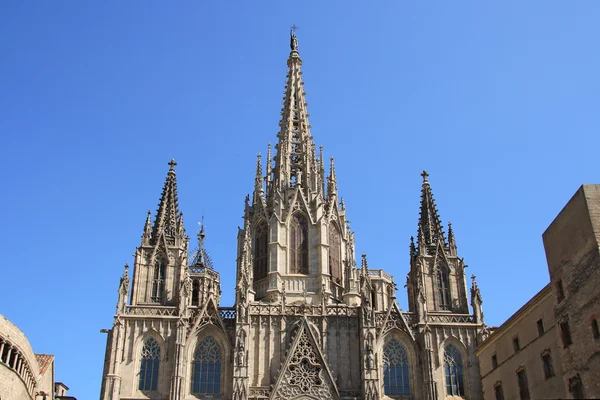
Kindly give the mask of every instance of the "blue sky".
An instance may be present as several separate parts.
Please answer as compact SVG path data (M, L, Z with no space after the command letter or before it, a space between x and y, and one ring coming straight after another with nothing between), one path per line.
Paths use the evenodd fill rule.
M35 352L56 354L56 378L71 387L70 393L82 400L98 398L106 338L98 330L111 327L119 278L139 242L147 209L155 211L171 157L177 160L180 205L190 237L204 214L208 249L222 278L223 306L233 302L237 226L241 224L244 196L253 189L256 154L275 141L288 55L289 26L297 24L312 133L327 157L335 155L338 184L356 235L357 256L366 251L370 268L382 268L396 276L400 306L408 308L403 286L408 268L408 238L416 233L422 169L427 169L443 223L452 222L460 253L479 280L487 324L499 325L549 281L541 234L582 183L598 183L600 64L597 40L600 35L600 3L591 1L417 2L391 1L368 7L365 2L223 2L193 1L170 3L153 1L57 2L4 2L0 7L0 109L1 161L5 170L0 201L4 225L0 232L3 261L0 311L28 335Z

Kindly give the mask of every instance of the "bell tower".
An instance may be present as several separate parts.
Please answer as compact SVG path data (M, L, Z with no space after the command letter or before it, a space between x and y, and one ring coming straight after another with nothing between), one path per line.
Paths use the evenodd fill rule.
M337 184L333 157L329 162L329 174L325 175L325 162L322 146L317 150L311 134L301 68L302 62L298 49L298 41L293 28L290 34L290 53L287 62L288 69L274 157L269 145L264 169L260 153L258 156L253 196L245 199L244 228L239 230L237 282L244 281L249 290L250 300L277 301L284 293L288 302L300 301L311 304L319 302L324 294L334 302L357 302L358 296L354 249L354 237L347 220L344 202L338 196Z
M188 247L189 239L186 235L183 223L183 214L179 211L175 167L177 163L173 159L169 163L169 171L162 192L154 223L152 224L150 210L146 220L141 245L136 250L130 305L134 306L148 304L172 306L177 304L180 283L187 263Z
M463 314L469 314L467 295L467 287L465 275L465 265L462 259L458 257L455 239L451 224L448 224L448 241L445 235L434 199L427 172L423 171L421 175L423 179L421 191L420 218L419 216L416 247L412 236L410 246L410 261L411 267L407 279L409 306L409 311L418 312L421 316L425 311L434 312L445 312Z

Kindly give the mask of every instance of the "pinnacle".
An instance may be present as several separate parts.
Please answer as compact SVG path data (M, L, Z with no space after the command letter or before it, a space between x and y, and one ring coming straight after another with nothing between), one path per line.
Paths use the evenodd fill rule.
M446 244L442 225L434 199L430 184L428 180L429 175L425 170L421 175L423 178L421 193L421 198L420 215L418 227L418 245L433 245L440 242L444 245Z
M177 164L173 158L168 164L170 168L167 175L159 203L154 224L152 231L152 240L157 241L160 234L163 231L168 238L173 238L183 231L177 228L183 225L181 216L178 207L178 201L176 177L174 168Z

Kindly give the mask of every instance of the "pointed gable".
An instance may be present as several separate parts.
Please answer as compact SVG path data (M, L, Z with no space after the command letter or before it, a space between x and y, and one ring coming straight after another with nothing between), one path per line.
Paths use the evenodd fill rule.
M270 398L272 400L311 399L327 400L340 399L339 394L328 366L305 317L304 318L288 352L287 357L281 368Z

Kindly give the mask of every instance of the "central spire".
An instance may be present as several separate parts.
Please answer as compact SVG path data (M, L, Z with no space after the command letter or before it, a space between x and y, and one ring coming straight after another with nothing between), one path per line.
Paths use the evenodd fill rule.
M279 123L278 143L275 148L277 153L273 172L274 190L283 190L292 187L301 187L305 193L315 192L322 186L317 164L317 159L314 142L310 132L311 127L308 121L307 103L305 99L301 70L302 62L298 49L298 40L295 33L296 28L292 27L290 34L290 54L287 61L288 69L281 114L282 118Z

